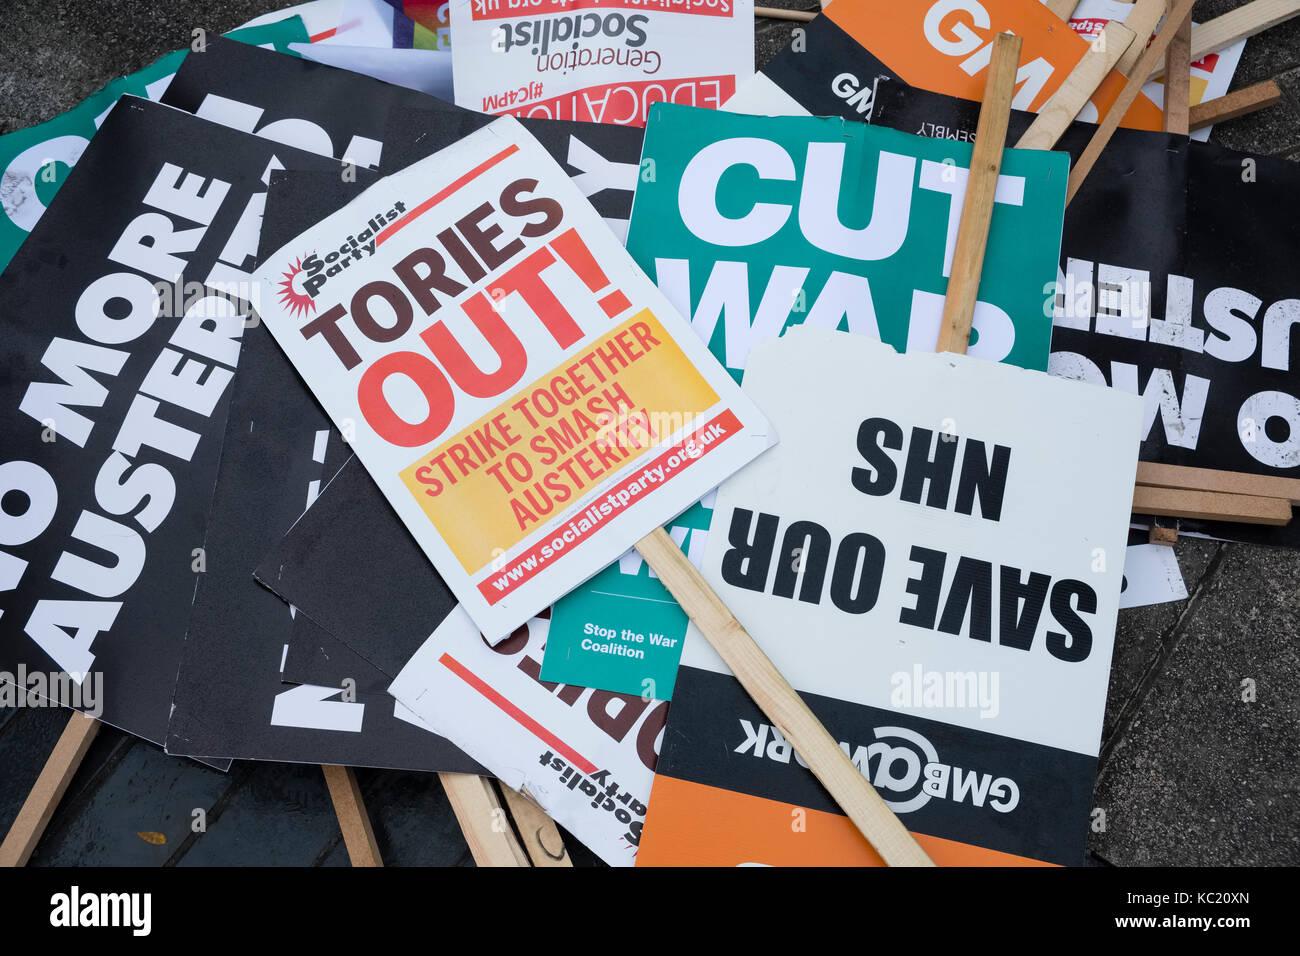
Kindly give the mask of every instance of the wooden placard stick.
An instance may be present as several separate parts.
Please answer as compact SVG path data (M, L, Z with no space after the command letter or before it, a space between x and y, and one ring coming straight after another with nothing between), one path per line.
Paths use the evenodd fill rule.
M946 291L937 350L964 354L967 350L989 230L1022 44L1021 37L1001 32L995 39L979 116L949 279Z
M33 786L0 847L0 866L11 867L25 866L100 727L99 721L74 711Z
M510 827L503 808L489 780L476 775L440 773L439 777L477 866L527 867L531 864Z
M354 771L351 767L332 765L321 765L352 867L383 867L382 860Z
M1135 489L1132 509L1134 513L1279 526L1288 524L1292 517L1291 503L1285 499L1139 485Z
M889 866L933 866L931 860L867 780L713 590L662 528L657 528L635 544L637 550L711 644L753 700L799 755L840 807Z
M1143 80L1155 63L1162 61L1168 46L1182 21L1190 14L1194 0L1177 0L1165 24L1140 57L1133 73L1101 122L1070 174L1066 200L1068 206L1126 113L1140 92Z
M499 787L520 835L525 850L535 867L569 867L573 865L556 824L549 816L528 797L499 781Z
M1221 16L1194 27L1192 31L1190 59L1194 63L1208 55L1279 24L1300 14L1300 0L1254 0ZM1158 78L1163 71L1163 64L1157 61L1142 71L1142 75L1148 80Z
M762 17L807 22L816 18L819 14L814 11L801 11L762 6L755 6L754 11L755 17Z
M1132 70L1158 26L1167 9L1167 0L1137 0L1123 24L1135 35L1135 42L1121 57L1115 68L1127 77Z
M1134 41L1134 33L1117 21L1110 21L1064 81L1041 108L1030 126L1015 145L1016 148L1051 150L1125 52Z
M1282 98L1281 88L1272 80L1268 80L1192 106L1189 112L1189 129L1195 130L1251 113L1277 104Z
M1176 488L1282 499L1293 505L1300 505L1300 479L1146 462L1139 462L1137 470L1137 484L1158 487Z
M1163 125L1166 132L1187 135L1190 131L1190 76L1191 62L1190 51L1192 26L1190 12L1177 30L1166 51L1163 114Z

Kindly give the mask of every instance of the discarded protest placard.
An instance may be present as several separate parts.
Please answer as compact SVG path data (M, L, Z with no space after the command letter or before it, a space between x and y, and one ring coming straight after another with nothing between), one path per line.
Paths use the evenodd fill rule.
M493 118L416 91L332 66L242 49L230 43L217 43L181 69L163 101L209 119L364 167L391 172L416 162L491 122ZM638 175L642 136L640 129L561 120L527 119L521 122L562 165L620 238L624 238ZM351 170L345 180L355 182L357 170Z
M363 667L337 667L327 680L284 683L289 638L303 629L301 614L296 622L288 606L254 580L253 568L294 523L351 452L264 328L259 325L246 333L204 545L212 566L196 588L190 630L176 679L167 743L169 753L471 773L482 769L444 740L405 720L386 691L388 680ZM282 171L273 175L260 237L263 249L273 249L345 204L375 174L357 169L345 181L337 164L330 162L327 170Z
M386 505L360 460L350 458L278 544L257 567L255 574L260 583L303 612L391 681L420 646L455 607L456 600L391 508ZM367 569L382 569L382 573L370 573Z
M638 188L627 249L732 373L739 377L751 347L800 322L877 337L896 348L934 351L970 163L970 144L943 142L835 118L759 117L664 105L655 107L643 150L646 179ZM972 355L1044 370L1052 330L1044 306L1050 296L1064 210L1065 155L1014 149L1005 153L970 350Z
M951 354L901 356L868 338L801 326L754 351L745 384L782 434L783 443L720 486L702 572L937 863L1081 863L1101 730L1134 474L1141 403L1133 396ZM865 863L879 860L696 633L690 633L664 738L638 864Z
M979 99L995 35L1008 30L1024 40L1013 107L1035 112L1046 102L1088 50L1090 46L1039 3L1016 0L930 0L902 5L885 0L847 0L829 5L818 18L797 29L793 40L725 104L727 110L760 114L808 114L869 120L876 88L895 82L955 96ZM1081 118L1096 121L1118 97L1125 80L1114 72L1101 85ZM1155 130L1162 128L1159 107L1141 95L1123 118L1127 127Z
M322 486L326 497L305 516L284 545L317 534L332 534L354 516L372 515L368 533L360 528L346 535L352 539L344 560L349 573L368 566L376 569L375 576L355 578L350 591L379 585L368 601L377 611L399 609L409 615L396 621L374 620L347 633L362 645L348 650L369 665L387 672L384 688L455 602L439 581L436 590L424 582L438 579L359 462L352 461L331 483L309 484L309 498ZM591 200L607 225L625 234L640 155L641 129L559 121L529 120L524 124L566 169L583 194ZM372 174L359 170L355 181L343 182L336 173L289 170L273 174L261 236L262 249L274 250L308 226L341 208L372 180ZM384 161L397 169L416 162L491 119L430 100L431 109L394 108L385 140ZM272 385L280 399L261 408L261 429L294 428L303 447L339 448L343 441L298 377L291 374ZM312 589L317 570L336 556L328 546L313 554L309 567L302 555L278 547L268 558L260 576L264 584L291 602L317 605ZM295 627L279 673L287 681L338 687L342 679L357 675L334 664L310 670L299 665L313 650L294 643L300 629ZM406 600L395 603L384 598L387 576L396 568L406 568L422 585L410 587ZM267 504L295 518L303 506L301 489L285 488L279 492L287 501ZM255 517L260 532L270 536L267 549L282 532L260 514ZM376 544L373 560L351 561L359 542ZM438 593L446 594L446 605L425 601ZM388 522L395 528L389 537L375 533ZM268 645L279 649L282 639L271 634ZM342 497L347 503L336 511L330 504ZM306 658L312 664L321 664L320 658ZM263 487L263 498L274 493Z
M190 50L178 50L166 55L139 72L114 80L72 109L44 123L0 136L0 272L40 217L114 104L125 94L158 100ZM300 19L293 17L265 26L237 30L227 34L230 39L253 45L267 45L286 53L290 45L308 37Z
M377 168L381 163L387 111L396 101L429 102L423 94L344 70L233 43L217 37L202 55L186 58L161 102L227 126L367 168ZM312 96L303 96L303 90L312 90Z
M643 126L652 104L663 101L715 108L727 100L754 69L754 25L752 0L452 0L450 5L457 104L486 113Z
M291 685L282 683L285 648L296 624L288 605L254 581L252 570L267 549L285 533L349 453L261 324L246 331L203 548L209 564L196 589L188 636L175 681L166 750L175 754L468 773L481 772L479 766L444 740L397 717L385 684L362 668L339 668L332 683Z
M775 441L761 416L626 254L563 172L513 118L504 117L433 156L381 181L348 206L277 252L261 271L264 286L279 285L281 297L262 317L460 601L494 641L619 555L655 523L666 520ZM497 355L484 373L482 337Z
M521 119L521 123L565 170L584 196L588 199L621 243L626 240L633 198L639 179L643 132L641 128L563 120ZM386 169L399 169L419 160L491 121L490 116L431 101L437 111L403 106L392 110L386 141L389 145ZM449 128L460 130L459 134L451 137Z
M652 699L545 682L538 676L548 628L545 619L531 619L494 648L488 645L463 610L453 611L418 651L389 689L433 730L444 735L481 762L507 786L528 794L553 818L611 866L632 866L637 854L658 745L668 704Z
M335 164L135 97L124 97L110 113L64 186L0 280L0 319L7 331L3 347L11 373L0 385L0 429L6 436L2 483L4 550L0 555L0 669L72 675L77 689L91 681L101 689L104 721L161 744L198 573L205 571L204 524L213 490L229 394L252 294L243 276L243 229L260 212L266 169L276 155L309 168Z
M970 143L939 142L836 118L760 117L661 105L653 108L642 157L646 176L637 193L627 250L738 381L753 347L800 323L844 330L883 340L899 350L935 351L971 157ZM1050 306L1056 271L1068 165L1064 154L1010 149L1005 154L974 320L972 355L1035 369L1047 369L1051 329ZM669 698L687 618L636 555L630 554L556 603L544 675L549 679ZM676 520L674 533L693 555L700 555L709 525L707 508L696 508Z

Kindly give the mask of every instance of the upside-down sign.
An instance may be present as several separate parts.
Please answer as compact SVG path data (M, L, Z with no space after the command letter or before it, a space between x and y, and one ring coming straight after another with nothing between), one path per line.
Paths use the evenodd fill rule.
M644 127L651 104L661 101L717 109L754 71L754 0L452 0L450 6L456 103L479 112Z
M264 265L268 326L430 558L489 640L500 639L776 441L765 420L631 259L558 165L513 118L504 118L378 184L270 257Z

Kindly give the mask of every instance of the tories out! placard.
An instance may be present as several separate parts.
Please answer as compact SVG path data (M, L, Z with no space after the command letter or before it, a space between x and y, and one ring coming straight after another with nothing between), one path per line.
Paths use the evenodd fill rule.
M949 353L901 355L867 338L803 326L754 351L745 385L783 435L782 444L720 486L702 573L934 860L940 864L1082 863L1118 608L1142 403L1133 395ZM699 634L691 631L670 710L638 864L866 864L880 860Z
M717 109L754 71L754 9L752 0L451 0L456 103L486 113L643 126L653 103L670 102Z
M461 602L490 640L500 639L775 442L766 421L632 261L560 167L513 118L506 117L371 187L349 205L270 256L260 274L264 288L280 290L263 315L271 331Z

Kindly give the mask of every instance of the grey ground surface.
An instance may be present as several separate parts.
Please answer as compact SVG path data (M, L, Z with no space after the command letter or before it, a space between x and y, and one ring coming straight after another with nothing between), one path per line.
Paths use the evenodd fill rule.
M1121 612L1096 792L1091 860L1102 865L1300 864L1300 552L1185 539L1176 548L1190 594L1186 601ZM318 767L238 762L227 775L163 754L156 748L106 728L97 738L32 859L33 864L243 864L347 865L347 858ZM187 42L194 27L222 32L281 4L271 0L4 0L0 13L0 134L42 121L73 106L115 76L132 72ZM396 772L358 772L384 859L391 864L473 864L436 777ZM1283 104L1215 128L1213 142L1300 161L1300 26L1297 19L1248 42L1233 88L1275 77L1285 92ZM62 711L0 709L0 832L7 829L67 718ZM788 41L792 23L759 19L756 25L756 61L761 66ZM1241 5L1241 0L1199 0L1193 17L1204 21ZM207 807L207 833L191 833L191 810ZM765 0L766 5L808 10L812 2ZM566 841L578 863L593 860L571 837ZM139 833L162 832L166 843L150 843ZM1245 681L1253 682L1254 700L1242 700Z

